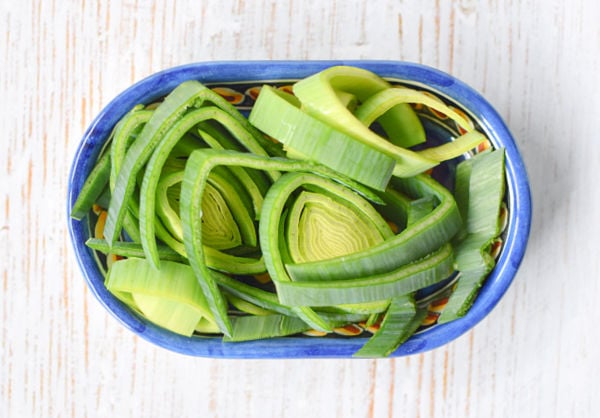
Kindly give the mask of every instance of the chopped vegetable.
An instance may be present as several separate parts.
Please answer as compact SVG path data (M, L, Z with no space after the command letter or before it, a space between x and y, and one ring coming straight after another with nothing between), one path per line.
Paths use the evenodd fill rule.
M122 258L110 264L104 284L115 297L154 324L181 335L214 334L228 343L301 334L330 333L352 327L352 333L373 332L356 357L387 357L422 326L427 312L418 302L418 292L443 283L458 271L460 279L439 322L449 321L466 314L495 261L486 250L500 233L500 210L505 188L503 150L494 150L470 157L456 167L454 195L426 171L470 151L487 139L466 116L428 93L392 84L375 74L359 68L338 65L293 84L294 95L265 84L247 118L215 91L196 81L185 81L158 103L134 106L115 126L106 147L81 190L70 215L82 220L95 204L102 205L106 222L87 244L93 250ZM453 141L432 147L427 141L427 132L411 104L427 107L453 121L463 134L449 133Z

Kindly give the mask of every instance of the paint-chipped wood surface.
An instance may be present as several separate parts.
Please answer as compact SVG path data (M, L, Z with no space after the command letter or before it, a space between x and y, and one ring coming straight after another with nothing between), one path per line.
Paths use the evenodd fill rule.
M600 194L598 190L600 93L600 4L595 0L540 0L268 1L264 0L162 1L0 0L0 271L0 417L402 417L595 417L600 407L600 364L598 357L600 310L596 307L599 291ZM331 58L366 58L416 61L452 73L480 91L496 106L517 138L531 177L535 212L529 249L517 279L494 312L470 332L444 348L409 358L374 360L334 360L239 361L190 358L161 350L133 336L104 311L87 289L73 257L66 230L66 190L69 165L85 127L107 102L128 85L158 70L187 62L236 59L327 59Z

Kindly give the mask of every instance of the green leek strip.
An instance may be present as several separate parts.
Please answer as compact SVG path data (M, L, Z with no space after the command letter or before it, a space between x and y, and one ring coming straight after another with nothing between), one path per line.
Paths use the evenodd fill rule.
M309 330L311 327L299 318L275 314L263 316L243 316L232 318L232 331L230 336L223 336L223 342L236 342L287 336L303 332Z
M456 244L456 259L457 269L460 273L456 287L437 322L445 323L463 316L467 313L475 299L479 290L488 274L493 269L495 262L492 256L488 252L488 247L501 231L500 218L500 211L505 190L504 171L504 150L500 149L475 155L473 158L461 162L457 168L457 202L461 207L461 212L466 214L464 239Z
M439 250L421 260L413 262L390 272L359 279L294 282L275 282L277 293L281 303L290 306L328 306L342 304L351 304L380 301L407 294L436 283L448 277L453 272L454 255L450 244L446 244Z
M100 196L104 191L109 180L110 172L110 152L108 151L101 156L88 176L71 210L71 216L73 219L80 220L87 215Z
M105 237L110 244L116 241L121 229L123 219L127 211L127 203L134 191L137 175L150 157L156 145L170 128L189 108L196 107L207 97L209 89L195 81L187 81L175 88L156 109L152 116L144 126L139 136L128 150L121 168L118 173L109 209L105 230Z
M115 187L117 175L121 167L127 151L131 144L139 135L144 126L153 114L153 110L145 109L143 105L136 105L133 109L126 114L116 125L113 133L113 137L110 148L111 158L110 176L109 187L112 194ZM136 202L130 198L126 212L123 219L123 228L126 232L129 239L137 242L141 242L141 238L135 206ZM110 207L110 200L109 203L106 207Z
M281 142L296 157L318 162L334 169L339 172L376 189L383 190L390 179L395 162L392 158L374 149L369 145L356 141L352 137L337 130L300 110L300 104L294 96L268 86L263 86L260 94L249 116L249 121L260 130Z
M247 301L230 293L226 293L226 298L231 305L236 309L241 312L257 316L261 316L273 314L274 312L263 308Z
M452 196L444 187L428 176L422 175L410 178L394 179L394 185L413 198L428 196L433 196L439 203L430 213L393 237L360 253L314 262L289 264L285 266L289 274L295 281L305 281L318 276L324 280L334 280L358 278L363 278L393 270L407 263L424 256L437 249L452 238L460 228L462 223L456 203Z
M157 209L158 219L155 219L155 232L157 237L176 252L184 257L187 257L183 240L183 231L179 214L179 204L177 204L177 211L173 210L172 206L168 204L167 190L175 184L179 185L183 179L183 171L179 171L163 176L158 185L158 200L161 204L157 205ZM238 255L233 255L225 253L216 249L205 246L206 263L209 268L232 274L246 274L251 275L265 272L266 268L263 260L252 257L245 257ZM214 174L214 171L209 178Z
M240 298L263 309L289 316L296 316L293 309L281 304L278 299L276 294L250 285L241 281L218 272L214 272L213 275L214 280L228 293Z
M111 192L114 191L118 174L126 155L126 153L132 143L139 135L141 131L152 115L154 111L144 109L144 105L136 105L133 109L126 114L117 124L115 128L113 140L111 146L111 162L110 185Z
M265 197L264 210L259 223L259 234L261 247L267 268L279 291L279 285L292 284L284 263L288 258L284 244L285 236L282 232L282 220L289 198L299 187L317 187L333 194L344 195L343 189L334 186L333 182L306 172L284 174L271 188ZM357 240L353 235L352 225L344 224L344 228L347 232L346 239ZM352 301L339 300L335 303L328 303L320 306L334 305L342 303L352 303ZM309 276L309 280L316 280L319 276ZM311 306L311 304L295 304L295 306ZM386 299L387 296L376 300ZM351 201L350 197L345 200Z
M389 355L394 351L416 331L425 315L427 310L417 311L413 295L407 295L392 299L391 303L380 325L379 330L352 356L357 357L366 357L370 358L385 357Z
M457 282L449 299L437 322L439 324L448 323L466 315L476 298L479 290L491 269L482 269L476 270L468 270L460 273Z
M172 201L169 197L170 191L174 193L177 199L179 199L180 191L180 185L183 179L183 170L161 176L156 188L156 199L158 203L155 208L156 212L156 217L160 220L171 235L176 239L183 242L183 229L181 224L181 220L179 216L179 204L173 205Z
M355 94L359 101L363 102L373 95L383 90L390 88L389 83L369 71L352 67L339 66L332 67L297 82L293 88L295 94L302 103L303 108L307 113L351 137L395 159L394 175L400 177L408 177L413 176L435 166L437 162L421 156L417 153L397 145L378 135L354 116L339 100L336 91L340 90Z
M209 302L211 310L220 329L227 335L231 330L226 311L226 305L214 279L205 262L205 252L202 240L202 220L200 207L205 187L210 173L215 166L239 166L261 170L292 171L311 171L334 179L339 182L350 186L363 195L375 200L381 200L369 190L357 183L340 176L333 171L310 162L268 158L256 155L231 151L206 149L198 150L191 154L186 166L181 192L181 199L180 206L182 222L184 226L184 243L188 257L196 275ZM327 331L332 327L328 324L313 311L307 308L300 308L295 310L297 314L314 328ZM270 211L264 208L263 214ZM266 263L268 258L263 254Z
M425 196L418 199L411 201L408 207L407 222L408 226L412 225L432 212L435 206L435 198L432 196Z
M161 140L166 132L190 109L200 107L208 102L212 103L229 114L250 132L256 131L240 113L229 103L223 98L197 81L191 80L182 83L171 92L155 110L137 138L127 152L121 168L118 173L115 188L109 209L105 230L107 241L111 244L116 241L122 226L123 219L127 211L127 206L125 205L133 193L138 174L151 156L156 146ZM265 144L269 142L257 133L255 139Z
M191 335L202 317L212 320L208 305L193 273L188 265L167 261L163 262L160 270L155 269L149 262L143 259L131 258L115 262L109 270L105 284L108 290L120 299L135 309L139 309L147 319L174 332L186 335ZM132 301L136 306L131 306Z
M349 314L365 315L378 314L386 311L391 301L387 300L380 301L356 304L341 304L333 306L326 307L322 307L318 308L318 312L342 313Z
M249 170L239 167L229 167L234 175L244 187L244 188L251 197L254 208L254 212L257 217L261 210L263 196L273 182L265 176L263 172L255 170ZM243 152L242 147L232 139L228 139L226 132L219 132L218 128L223 128L219 126L215 128L206 123L201 123L198 129L198 133L210 148L221 150L226 149L237 150ZM224 131L224 129L219 130Z
M478 154L460 164L466 166L471 165L469 179L469 192L466 213L465 226L468 234L485 234L491 237L497 236L500 231L500 212L502 200L505 192L504 167L504 149L499 149ZM458 182L460 177L456 177Z
M159 138L145 171L140 192L140 229L142 240L147 256L157 267L160 262L156 253L156 242L154 238L154 221L156 206L156 191L161 175L164 164L174 147L185 134L201 122L208 120L216 120L227 126L247 149L257 154L267 155L265 151L260 147L249 133L245 131L237 120L223 110L213 106L206 106L189 112L177 121L173 125L165 134L163 138ZM247 225L247 221L241 225ZM224 185L227 183L219 183Z
M101 252L105 254L109 253L124 257L144 258L144 253L141 244L133 242L123 241L119 241L110 246L106 240L91 238L86 241L86 245L90 248ZM178 262L181 263L186 263L186 258L174 251L170 247L164 246L159 246L158 250L161 260Z
M377 118L395 106L402 103L413 103L425 105L432 109L445 114L459 126L467 132L467 133L454 140L439 146L428 148L418 152L419 156L440 162L454 158L459 156L474 148L486 139L484 135L475 131L471 123L460 114L438 99L413 89L397 87L384 90L372 96L362 105L357 110L355 114L357 118L365 124L369 125Z
M264 273L266 269L263 259L248 258L230 255L210 248L205 248L206 262L208 267L212 269L231 274L244 274L248 275ZM145 258L142 245L136 242L118 241L111 246L104 240L100 239L91 238L86 241L86 245L92 249L99 251L105 254L109 253L124 257ZM159 245L158 250L161 260L172 261L188 264L185 252L182 254L169 246L165 246Z
M475 131L471 131L464 134L451 141L435 147L426 148L418 152L420 155L433 160L440 161L444 161L461 156L470 150L476 147L487 139L482 133Z

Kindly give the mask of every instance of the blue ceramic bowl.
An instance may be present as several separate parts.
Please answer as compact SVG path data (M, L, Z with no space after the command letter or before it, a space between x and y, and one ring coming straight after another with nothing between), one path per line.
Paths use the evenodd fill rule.
M447 324L435 325L435 312L432 313L431 326L425 326L391 355L400 356L424 352L441 346L457 338L476 325L495 307L513 280L524 254L529 234L531 215L530 191L525 167L513 138L499 115L483 97L467 85L447 74L425 66L409 63L389 61L256 61L252 62L220 62L191 64L170 69L157 73L133 85L118 96L103 109L86 131L75 155L69 178L68 213L113 127L122 116L138 103L149 103L165 95L185 80L194 79L209 85L221 86L231 90L233 100L242 109L252 103L252 88L269 82L289 83L334 65L350 65L366 68L392 81L428 91L464 112L488 138L493 148L505 147L506 165L508 221L503 236L503 245L497 260L497 265L487 279L471 309L465 317ZM172 333L154 325L132 312L106 290L98 256L84 244L92 230L89 220L75 221L69 217L68 224L71 238L79 265L90 289L103 306L126 327L139 336L157 345L176 352L194 356L233 358L328 358L351 357L366 341L368 334L345 338L337 336L315 337L301 336L240 343L223 343L219 337L196 336L188 338ZM435 124L427 128L434 137L440 127ZM443 296L443 290L436 289L437 294Z

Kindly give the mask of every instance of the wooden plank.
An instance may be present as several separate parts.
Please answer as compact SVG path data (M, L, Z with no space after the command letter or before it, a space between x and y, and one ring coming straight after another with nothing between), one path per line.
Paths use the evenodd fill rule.
M594 326L600 315L595 307L600 271L595 240L600 234L600 199L594 191L595 169L600 163L596 127L600 112L600 7L597 1L436 0L372 1L261 0L157 1L124 0L107 2L26 0L21 2L0 1L0 69L0 127L0 167L2 190L0 216L0 417L172 416L261 417L299 416L414 417L592 417L600 405L596 347L600 341ZM387 59L420 62L454 74L483 93L502 114L518 140L532 181L535 214L529 250L516 281L493 313L469 333L444 348L408 358L376 360L327 360L237 361L190 358L156 348L132 335L103 309L87 289L76 264L66 230L65 200L70 162L86 126L108 101L129 85L158 70L189 62L236 59L330 59Z

